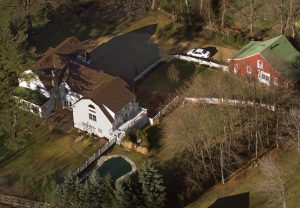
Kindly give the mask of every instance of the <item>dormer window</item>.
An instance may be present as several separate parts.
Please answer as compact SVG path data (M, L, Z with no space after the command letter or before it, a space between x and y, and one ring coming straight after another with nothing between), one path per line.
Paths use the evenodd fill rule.
M259 70L263 70L263 62L261 60L257 60L257 67Z

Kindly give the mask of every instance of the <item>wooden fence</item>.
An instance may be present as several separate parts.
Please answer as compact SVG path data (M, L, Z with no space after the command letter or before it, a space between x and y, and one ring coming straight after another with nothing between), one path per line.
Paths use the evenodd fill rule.
M39 202L27 199L17 197L13 196L6 195L0 194L0 203L11 206L15 207L30 208L41 206L45 205L45 203L41 202Z
M73 172L73 176L77 176L88 167L95 161L99 159L101 155L105 153L107 150L115 144L116 144L117 140L117 138L115 138L105 144L105 146L104 146L95 153L81 166L75 171Z

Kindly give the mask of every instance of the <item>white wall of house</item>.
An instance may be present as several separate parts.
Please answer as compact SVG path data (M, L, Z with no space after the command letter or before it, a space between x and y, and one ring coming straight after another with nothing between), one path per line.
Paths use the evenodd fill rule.
M100 137L110 137L110 130L112 130L113 126L113 125L108 119L99 107L92 101L88 99L83 99L74 104L73 109L73 115L74 127L87 132L92 133ZM91 119L90 116L91 115L95 116L95 120ZM90 105L94 106L94 109L88 106Z
M30 89L36 91L38 91L45 96L49 98L50 96L49 92L47 90L43 84L38 77L31 71L33 70L28 70L24 72L25 76L28 75L30 77L29 80L25 80L21 78L19 80L19 86L22 87Z
M68 108L68 109L72 110L72 106L82 98L83 96L77 93L73 92L71 88L69 87L67 83L63 82L65 83L62 83L60 87L61 87L61 91L62 103L63 106Z

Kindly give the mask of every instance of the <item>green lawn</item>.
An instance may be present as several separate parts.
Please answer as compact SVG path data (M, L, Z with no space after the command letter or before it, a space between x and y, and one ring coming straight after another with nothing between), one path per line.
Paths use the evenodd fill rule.
M263 176L258 165L258 167L250 168L240 173L235 177L230 180L224 185L220 184L216 185L201 196L198 200L193 203L189 204L186 208L206 208L212 204L217 199L222 197L244 193L249 192L250 196L250 208L259 208L263 207L269 208L273 208L282 207L278 203L272 206L267 203L267 200L261 192L260 193L259 186L260 182L268 179ZM280 166L284 173L285 182L287 197L287 208L296 208L300 207L300 200L299 196L300 190L300 179L299 175L300 169L300 158L295 146L285 146L283 149L272 151L271 156Z
M69 170L73 171L81 165L97 150L106 143L102 140L95 140L91 142L84 142L74 143L74 137L70 135L65 135L58 132L49 132L45 127L39 127L33 131L33 132L27 146L16 152L5 150L4 146L1 147L0 158L0 192L13 192L17 194L17 183L22 176L32 177L39 180L46 176L50 176L58 182Z
M187 81L197 74L201 73L205 73L208 69L192 63L181 61L175 60L177 61L172 61L167 63L163 63L156 68L152 71L144 78L137 84L136 89L137 87L136 93L138 97L138 100L141 106L147 108L150 115L155 114L160 106L175 95L177 90L179 90L184 84ZM177 82L172 80L168 77L168 70L173 63L179 74L179 79Z

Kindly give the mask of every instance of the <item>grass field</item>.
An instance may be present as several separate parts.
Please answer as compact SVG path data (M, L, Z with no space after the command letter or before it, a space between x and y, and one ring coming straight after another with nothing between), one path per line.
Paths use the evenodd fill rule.
M152 71L136 85L136 92L139 102L141 106L147 108L150 116L155 115L158 111L159 107L167 101L171 99L176 94L176 90L179 90L184 84L187 81L197 74L207 71L207 69L199 66L195 64L181 61L173 61L168 63L164 63L160 65ZM174 65L179 72L179 79L177 82L171 80L168 76L168 70L171 65Z
M250 197L250 208L277 208L282 206L280 204L270 205L260 190L260 183L265 180L268 180L262 173L259 166L254 168L250 167L233 178L229 180L225 185L219 184L215 186L202 195L198 200L193 203L189 204L186 208L206 208L213 204L216 199L224 197L244 193L249 193ZM281 168L284 173L286 193L287 195L287 208L296 208L300 207L300 200L299 196L300 190L300 177L298 176L300 169L300 160L299 153L297 153L295 145L286 145L283 149L275 150L270 153L271 157L279 164Z
M70 135L65 135L58 132L49 132L45 127L40 127L35 129L27 146L17 152L5 151L6 150L0 152L0 188L1 192L6 192L17 191L16 185L22 176L32 177L39 180L46 176L50 176L58 182L68 171L72 171L82 165L86 159L87 159L99 148L104 145L105 141L101 140L97 140L90 142L83 142L75 143L74 138ZM0 148L3 150L3 146Z

